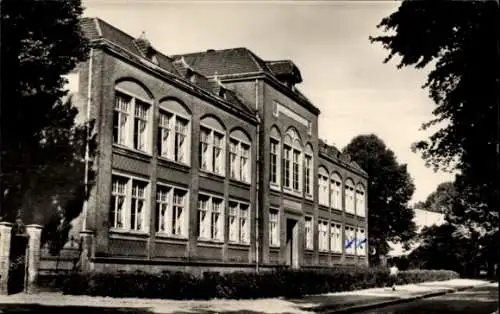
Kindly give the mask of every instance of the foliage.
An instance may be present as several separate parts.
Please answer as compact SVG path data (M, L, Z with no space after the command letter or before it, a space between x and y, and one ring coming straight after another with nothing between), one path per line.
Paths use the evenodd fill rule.
M500 106L498 96L500 68L500 35L498 31L500 27L500 4L496 1L463 1L425 0L423 1L404 1L396 12L383 19L378 26L386 34L370 38L372 42L381 43L389 52L386 62L397 56L401 57L398 68L413 66L417 68L433 66L424 85L436 106L433 112L434 119L424 124L423 129L434 129L434 133L426 140L415 143L414 149L420 152L429 165L435 169L454 170L459 173L454 183L458 196L447 219L456 226L465 227L466 234L479 233L481 237L491 238L499 236L499 203L500 199L498 166L500 157L496 151Z
M1 183L0 190L2 194L0 220L13 221L20 217L24 223L35 223L46 225L43 236L44 241L54 240L67 232L69 221L78 215L85 197L84 176L84 163L85 147L88 135L91 131L92 125L75 125L75 118L78 112L71 100L61 100L67 93L63 85L68 82L63 76L67 74L88 57L88 43L79 27L79 19L83 11L80 1L38 1L2 1L2 50L1 57L3 78L1 110L2 114L1 129ZM59 227L62 233L56 232ZM54 243L64 241L60 239Z
M439 184L435 191L430 194L424 202L420 202L415 205L415 208L422 209L429 211L446 214L451 213L455 200L457 199L458 195L453 182L446 182Z
M455 226L447 223L439 226L424 227L420 235L421 244L409 255L410 262L414 266L429 269L441 269L446 268L458 272L463 275L473 276L476 269L472 266L478 266L481 248L478 244L478 234L474 234L469 238L462 235Z
M207 272L200 277L196 277L189 273L165 271L159 274L153 274L138 272L75 274L67 278L63 285L63 293L68 294L81 295L79 294L118 297L127 297L131 296L146 298L181 299L208 299L215 298L238 299L283 297L298 297L309 294L318 294L337 291L344 291L374 287L380 287L386 285L389 275L387 268L344 268L317 270L296 270L286 269L263 272L235 272L229 273ZM422 271L402 271L399 275L401 283L414 283L428 281L453 279L459 277L456 273L448 271ZM61 283L61 278L53 280Z
M416 227L413 221L414 213L408 205L415 188L405 164L398 164L393 151L387 148L384 142L374 134L357 136L342 150L351 156L353 160L367 172L369 176L368 197L368 207L369 245L377 250L377 255L371 259L376 264L378 255L385 255L388 251L387 241L406 243L414 238Z

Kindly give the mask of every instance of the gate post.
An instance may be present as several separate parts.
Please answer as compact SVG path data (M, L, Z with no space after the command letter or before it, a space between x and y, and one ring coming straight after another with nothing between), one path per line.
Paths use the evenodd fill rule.
M12 224L8 222L1 221L0 224L0 295L8 295L8 282L10 262L10 254L11 236Z
M37 291L37 284L40 264L41 244L41 238L42 226L34 224L26 225L26 230L29 236L28 249L28 277L26 282L25 291L28 293L33 293Z

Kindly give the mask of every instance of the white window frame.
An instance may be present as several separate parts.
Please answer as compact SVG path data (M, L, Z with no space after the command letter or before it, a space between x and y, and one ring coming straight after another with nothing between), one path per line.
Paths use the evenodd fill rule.
M118 124L120 125L124 116L126 116L126 121L123 129L118 126L118 140L115 139L113 131L113 145L117 145L136 151L148 154L152 154L152 112L153 104L152 100L146 99L117 87L115 87L113 114L114 116L117 112L119 116ZM139 119L145 123L144 131L142 134L142 143L138 143L139 147L135 147L135 119ZM129 98L126 108L121 107L117 108L119 98ZM143 116L140 114L138 103L145 106L145 112ZM113 130L116 126L114 123L115 121L113 116Z
M365 217L366 215L366 197L365 193L364 188L359 185L355 188L355 192L356 214L361 217Z
M329 232L328 228L329 224L327 220L319 220L318 223L318 227L319 247L319 251L324 252L330 251L329 250Z
M305 188L304 186L306 197L312 198L313 196L313 191L314 175L313 168L314 170L313 163L313 156L310 154L306 153L304 156L304 178ZM309 159L309 163L308 165L308 161Z
M205 193L199 193L198 197L197 216L197 221L198 239L203 241L224 242L224 219L225 215L224 206L224 198L220 196L217 196ZM206 206L204 208L200 207L200 198L207 198ZM216 209L214 199L220 200L220 206ZM214 223L214 217L217 216L217 221L218 222ZM202 213L206 213L204 214L202 218Z
M158 137L157 148L159 158L164 158L168 160L187 165L190 164L190 129L191 124L190 118L166 109L160 107L159 112ZM162 121L162 115L169 116L168 123L163 125ZM183 145L180 150L178 146L180 136L184 137ZM162 141L165 132L168 132L168 137L166 141ZM180 123L186 123L183 125ZM165 145L167 149L164 149Z
M229 226L229 234L228 241L231 243L246 244L247 246L250 242L250 204L245 202L236 201L231 199L228 206ZM245 226L243 229L242 227L244 221ZM235 205L234 207L231 205Z
M116 195L114 188L114 179L118 177L126 181L124 193L120 195L124 197L123 206L121 209L121 226L117 225L117 214L114 215L115 222L110 221L110 230L112 231L138 233L148 233L150 228L149 224L150 210L150 180L113 171L111 175L111 182L112 186L111 193L111 200L113 205L113 199ZM140 217L140 227L138 228L138 224L136 221L133 226L131 223L132 214L133 188L135 182L139 182L145 185L144 190L144 195L142 196L143 204ZM109 209L111 217L111 206Z
M277 138L273 137L270 137L270 181L271 187L274 187L279 188L281 184L281 140ZM271 180L273 179L271 174L272 164L272 156L274 155L272 147L273 143L273 140L276 145L276 153L275 151L276 159L276 181Z
M345 226L344 232L345 236L345 241L344 246L346 246L350 241L351 245L350 247L345 249L345 253L349 255L355 255L356 250L356 241L354 231L354 227L349 226Z
M209 133L208 132L207 142L203 141L207 146L207 155L205 155L201 148L199 153L200 165L200 170L206 172L212 173L221 176L225 176L225 160L226 138L226 132L215 129L202 123L200 125L200 144L202 143L202 129L206 129ZM220 140L219 146L214 145L216 141L216 137L215 133L223 137ZM218 160L214 160L215 152L217 148L220 150L220 156ZM205 168L203 162L206 158L206 164Z
M269 211L269 227L268 225L269 233L269 246L272 247L280 247L280 213L279 209L274 208L270 208Z
M341 253L342 251L342 231L341 233L342 228L341 224L334 221L330 223L330 251L336 253Z
M292 189L292 180L293 182L292 173L292 154L293 150L291 146L284 144L283 149L283 185L285 188ZM288 177L288 181L287 183L287 179Z
M314 237L313 222L313 217L309 216L305 216L305 224L304 228L305 228L304 232L305 236L305 246L306 250L313 250L314 248L313 244L314 245L313 241Z
M354 201L354 193L355 195L354 188L354 183L349 180L348 179L344 185L345 195L345 204L346 202L345 210L346 212L351 214L355 214Z
M340 178L340 177L334 175L330 177L330 182L331 206L333 209L342 210L342 182Z
M325 206L329 207L329 194L328 181L329 183L328 177L322 174L318 174L319 197L319 204Z
M189 208L189 192L187 189L161 183L157 183L156 208L156 218L158 226L156 230L156 235L180 238L188 238ZM183 198L183 203L177 203L175 196L178 191L184 193ZM166 190L165 200L160 200L159 198L161 190ZM161 210L157 207L162 206L165 213L162 218L160 214ZM178 216L178 208L182 207L180 218Z
M359 245L360 242L366 238L365 230L362 228L357 228L356 233L356 254L359 256L365 256L366 254L366 248L367 242L362 243L364 244Z
M231 179L232 179L247 183L251 183L251 145L249 142L234 138L235 137L230 137L230 150L229 154L230 170L230 175ZM246 166L242 166L242 160L246 158ZM248 148L247 149L247 154L248 155L244 156L244 147ZM234 156L234 161L232 160Z

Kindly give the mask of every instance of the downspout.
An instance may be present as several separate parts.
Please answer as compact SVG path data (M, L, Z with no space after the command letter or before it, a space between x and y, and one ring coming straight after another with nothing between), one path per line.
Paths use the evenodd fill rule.
M88 185L89 177L88 173L89 169L89 158L90 160L89 152L90 126L89 128L90 118L91 94L92 82L92 77L93 55L93 50L94 49L90 48L89 59L89 65L88 84L87 97L86 120L85 122L86 126L85 152L85 163L84 186L84 195L85 197L83 207L83 222L82 231L87 231L86 224L87 215L88 197Z
M260 124L261 122L259 116L258 91L258 78L255 81L255 100L257 125L256 150L256 154L257 158L256 163L256 206L255 205L256 211L256 251L255 255L256 259L256 272L259 272L259 262L260 258L259 253L260 246L259 217L259 209L260 211L259 204L260 200L259 196L260 192L260 159L261 161L260 154Z

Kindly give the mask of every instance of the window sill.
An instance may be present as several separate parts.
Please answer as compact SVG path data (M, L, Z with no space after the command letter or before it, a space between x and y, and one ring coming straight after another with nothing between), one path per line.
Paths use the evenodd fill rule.
M230 183L237 186L246 187L250 187L251 185L251 183L250 182L240 181L236 179L231 178L230 181Z
M279 250L280 248L280 246L275 244L271 245L269 245L269 249Z
M228 244L229 246L241 248L245 248L245 249L249 247L250 245L250 243L235 242L229 241Z
M200 169L199 173L200 175L201 176L209 178L223 182L225 178L223 174L217 174L206 170Z
M157 238L172 240L176 240L187 241L187 236L179 235L173 235L165 233L157 232L155 234L156 239Z
M111 228L109 231L111 237L119 238L124 237L137 239L138 238L148 238L150 234L144 231L136 231L132 230L120 229Z
M305 248L306 252L311 253L315 252L314 251L314 248Z
M309 194L305 194L305 198L311 201L313 201L313 196Z
M300 191L296 191L291 189L287 187L284 187L283 192L287 194L292 195L297 197L302 198L302 192Z
M169 167L187 172L190 168L190 165L185 163L180 162L170 159L160 156L158 156L158 160L160 164L163 164Z
M270 187L272 190L279 191L280 193L281 189L280 185L276 184L277 183L270 182Z
M221 240L206 239L202 238L198 238L197 241L198 241L197 245L199 246L210 247L220 247L223 245L223 241Z
M144 160L149 160L153 157L150 153L134 149L130 147L114 143L113 146L114 150L116 153L130 157L130 153L132 153L132 157L135 157Z

